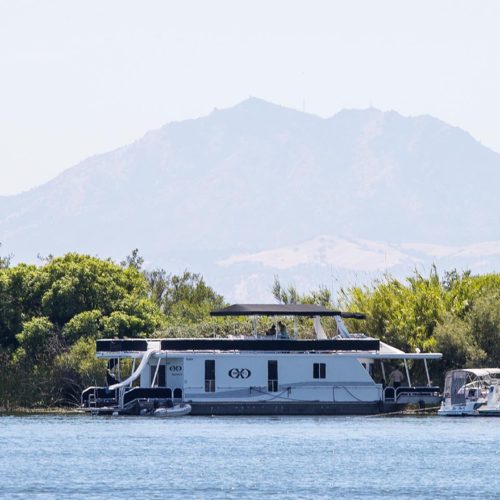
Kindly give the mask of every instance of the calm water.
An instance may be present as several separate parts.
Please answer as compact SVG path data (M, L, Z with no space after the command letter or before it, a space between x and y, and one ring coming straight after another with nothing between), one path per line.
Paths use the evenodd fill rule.
M297 417L267 418L217 417L213 418L191 417L167 420L129 417L48 416L16 417L0 417L0 497L5 498L20 496L51 498L271 498L457 498L500 498L500 418L445 419L437 417Z

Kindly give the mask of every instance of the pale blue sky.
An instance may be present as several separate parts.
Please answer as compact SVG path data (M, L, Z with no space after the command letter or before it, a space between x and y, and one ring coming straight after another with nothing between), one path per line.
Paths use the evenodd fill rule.
M44 1L0 0L0 195L16 193L42 183L86 157L124 145L167 122L208 114L214 107L229 107L251 95L327 117L344 108L365 108L371 105L385 110L394 109L405 115L430 114L463 128L487 146L500 152L500 1L256 1Z

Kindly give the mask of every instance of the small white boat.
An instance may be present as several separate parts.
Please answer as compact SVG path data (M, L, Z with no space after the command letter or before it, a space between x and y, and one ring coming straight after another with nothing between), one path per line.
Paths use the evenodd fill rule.
M438 411L438 415L443 416L496 416L500 417L500 368L487 368L485 369L470 369L454 370L447 373L445 383L444 398Z
M169 407L161 407L153 411L153 417L163 418L178 417L188 415L191 411L191 405L184 403L168 408Z

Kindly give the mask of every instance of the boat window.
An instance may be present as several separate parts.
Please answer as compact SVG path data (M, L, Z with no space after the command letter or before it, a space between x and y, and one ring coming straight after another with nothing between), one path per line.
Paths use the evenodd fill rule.
M215 360L205 360L205 392L215 392Z
M166 395L167 399L172 399L172 390L171 388L167 388L166 391Z
M278 364L277 360L269 360L268 363L268 391L271 392L277 392L278 390Z
M157 378L157 386L160 387L165 387L166 383L165 377L166 367L165 365L160 365L159 368Z
M175 388L173 394L174 399L182 399L182 389L178 388Z
M313 366L313 378L316 379L325 379L326 377L326 364L324 363L314 363Z

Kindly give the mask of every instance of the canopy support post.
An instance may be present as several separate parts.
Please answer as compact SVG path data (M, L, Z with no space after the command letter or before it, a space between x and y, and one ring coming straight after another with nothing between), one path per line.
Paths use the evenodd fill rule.
M385 386L388 382L386 376L384 363L381 359L381 365L382 373Z
M430 379L428 367L426 358L424 358L424 364L426 372L427 378L428 387L431 387L431 381Z
M404 362L405 368L408 382L408 386L411 387L411 381L408 366L406 358L405 357Z
M297 339L298 337L298 321L297 316L294 316L294 338Z
M131 374L135 372L136 362L136 358L133 358L133 362L132 367Z

